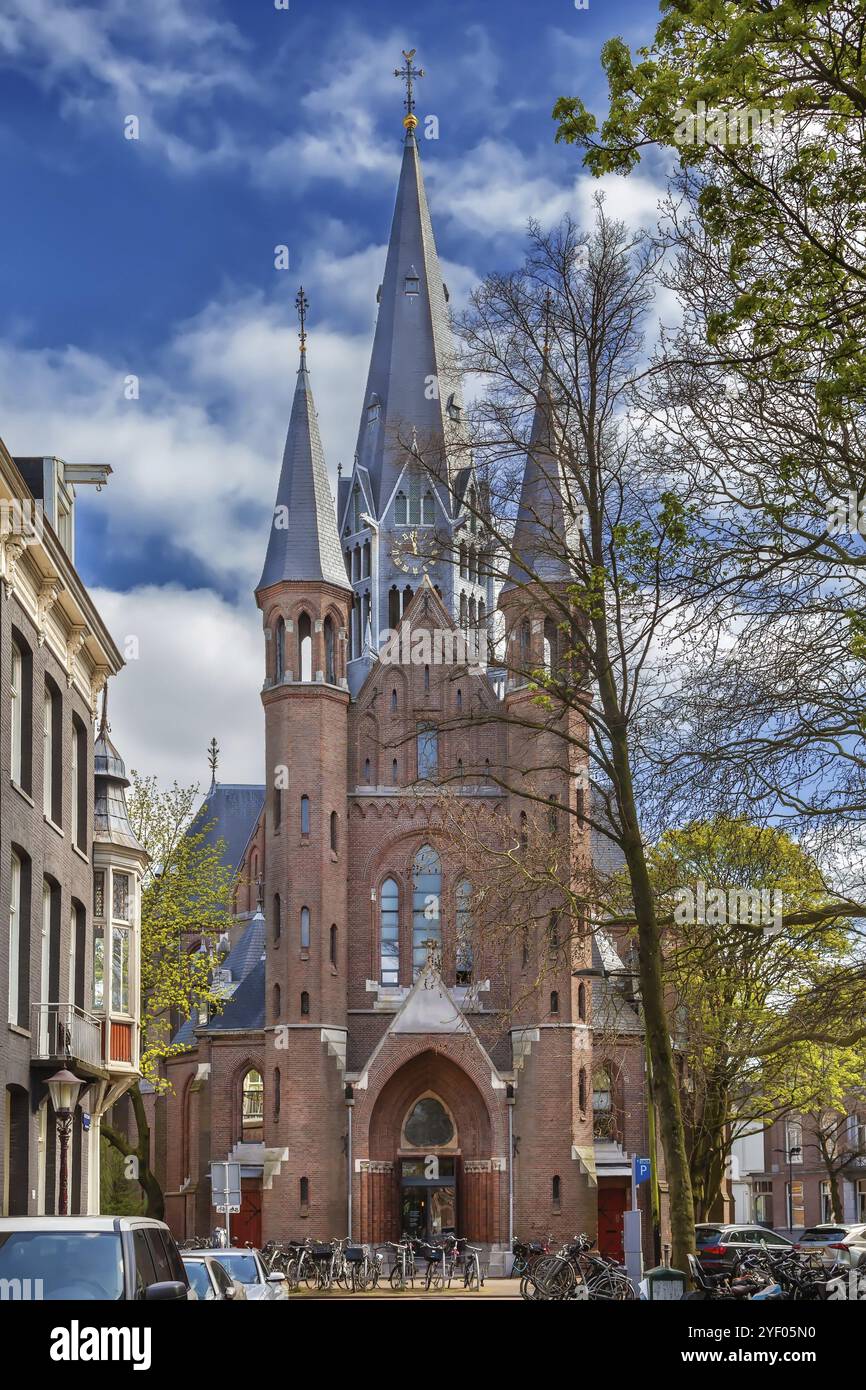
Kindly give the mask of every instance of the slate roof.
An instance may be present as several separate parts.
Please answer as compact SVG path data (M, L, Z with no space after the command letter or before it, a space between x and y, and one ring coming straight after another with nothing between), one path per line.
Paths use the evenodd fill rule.
M265 961L261 957L232 995L230 1000L221 1014L215 1016L207 1025L207 1032L257 1030L264 1028L265 1018Z
M221 969L230 972L232 983L244 980L251 972L261 959L265 949L266 939L266 927L264 915L259 910L251 919L247 927L225 959L221 962Z
M337 532L335 505L331 492L306 359L306 351L302 351L264 567L257 591L285 580L326 581L345 589L350 588Z
M208 792L191 825L191 831L199 830L206 824L210 825L206 837L208 843L214 844L222 838L225 843L224 863L234 871L239 865L264 803L265 789L264 785L216 783Z
M397 434L404 439L415 426L420 449L429 454L432 440L441 447L458 439L461 426L449 417L448 406L451 394L460 399L460 378L456 371L450 317L423 180L418 143L412 130L406 132L402 162L357 444L357 463L370 472L377 512L380 517L406 461L405 449L398 448ZM379 400L379 417L371 423L367 409L374 394ZM428 400L427 380L436 377L439 392Z

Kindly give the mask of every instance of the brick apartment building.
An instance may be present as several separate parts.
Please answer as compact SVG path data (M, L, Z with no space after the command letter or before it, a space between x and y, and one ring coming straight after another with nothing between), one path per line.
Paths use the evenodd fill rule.
M589 935L558 924L554 904L537 900L534 923L515 934L504 963L471 921L477 875L448 832L448 816L507 821L519 833L534 820L535 797L573 813L553 816L578 873L594 852L574 766L565 765L562 740L542 729L526 680L488 666L486 636L479 661L388 662L378 655L386 628L405 636L483 631L496 612L527 666L555 659L557 636L540 591L513 568L500 588L485 570L475 477L463 443L462 407L444 285L424 189L415 119L410 110L354 466L332 499L313 398L302 316L301 355L272 528L256 597L262 616L267 787L213 785L201 813L237 874L235 913L219 974L228 1000L221 1014L186 1020L165 1070L173 1088L154 1100L155 1163L163 1181L168 1219L179 1236L206 1233L215 1223L208 1178L210 1161L232 1156L243 1165L243 1205L234 1227L238 1240L352 1234L371 1242L451 1228L500 1252L511 1234L598 1232L605 1248L620 1249L632 1154L647 1151L642 1035L636 1004L608 979ZM525 559L536 547L538 518L564 526L560 478L542 389L526 463L514 549ZM417 464L408 437L442 460L438 475ZM509 768L525 772L520 791L509 790ZM593 1008L605 1013L593 1051ZM546 573L546 584L567 584L567 572Z
M5 924L0 939L0 1081L4 1093L0 1124L0 1210L9 1215L54 1213L58 1197L58 1142L46 1078L65 1066L85 1083L74 1115L69 1145L69 1212L99 1211L99 1153L101 1116L138 1075L138 880L143 856L126 822L123 765L111 744L104 718L97 737L94 722L100 694L124 663L74 566L76 486L107 482L107 466L71 465L56 458L12 458L0 440L0 919Z
M779 1230L801 1231L806 1227L835 1220L833 1213L830 1172L822 1158L821 1145L830 1153L844 1222L866 1224L866 1107L862 1095L850 1098L844 1112L829 1112L820 1118L818 1131L815 1117L793 1115L780 1118L766 1128L744 1136L734 1141L731 1183L731 1220L746 1222L758 1221Z

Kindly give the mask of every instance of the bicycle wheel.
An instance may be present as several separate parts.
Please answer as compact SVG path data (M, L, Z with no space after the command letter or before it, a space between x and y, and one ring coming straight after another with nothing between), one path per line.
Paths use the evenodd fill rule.
M560 1300L567 1298L576 1280L575 1269L566 1259L556 1256L549 1256L539 1261L534 1272L534 1280L539 1290L539 1297L546 1300Z
M396 1291L401 1291L405 1289L406 1285L406 1280L401 1266L398 1262L391 1271L389 1277L390 1288Z
M473 1291L478 1291L481 1285L480 1274L480 1268L477 1255L473 1253L467 1256L464 1271L464 1287Z
M285 1278L289 1291L296 1291L299 1285L299 1263L297 1259L289 1259L286 1265Z

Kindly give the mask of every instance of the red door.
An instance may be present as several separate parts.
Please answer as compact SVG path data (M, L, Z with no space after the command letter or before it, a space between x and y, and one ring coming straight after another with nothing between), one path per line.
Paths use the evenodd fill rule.
M231 1217L231 1232L232 1244L238 1245L250 1244L260 1249L262 1240L261 1197L261 1183L259 1179L246 1178L242 1180L241 1205L240 1212Z
M623 1239L624 1215L628 1200L628 1190L625 1184L600 1185L598 1191L598 1249L603 1253L621 1261L624 1257Z

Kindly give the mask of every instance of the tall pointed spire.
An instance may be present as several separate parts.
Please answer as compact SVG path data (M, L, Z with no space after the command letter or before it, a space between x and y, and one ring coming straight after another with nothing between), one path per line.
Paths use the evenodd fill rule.
M263 589L286 580L325 581L345 589L349 587L338 537L335 513L307 363L306 317L309 305L301 286L296 301L300 323L300 360L293 403L264 567L257 589Z
M403 157L379 303L379 309L356 450L359 464L368 473L377 514L381 516L406 460L406 446L415 427L425 462L435 463L430 454L446 455L459 436L460 383L455 371L453 341L444 285L424 186L416 128L414 81L424 73L413 65L415 50L404 53L406 68L394 70L407 84Z
M550 303L548 298L545 308L545 338L543 362L521 486L521 491L507 576L502 589L528 584L535 580L550 582L573 580L574 574L566 559L564 540L570 544L580 541L576 528L578 505L571 498L558 455L551 369L549 358L549 327Z

